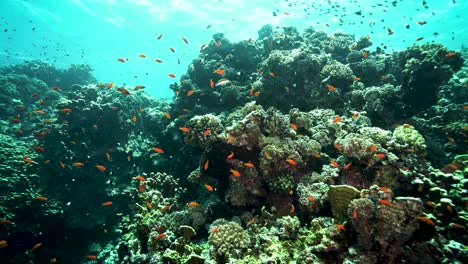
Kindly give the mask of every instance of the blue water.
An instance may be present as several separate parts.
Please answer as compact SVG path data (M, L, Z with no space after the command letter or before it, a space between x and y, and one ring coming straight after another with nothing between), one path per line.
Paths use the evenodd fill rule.
M453 0L423 1L419 0L389 1L380 0L330 1L316 0L310 1L223 0L61 0L0 0L0 65L14 64L26 60L39 59L64 68L71 64L89 64L95 70L94 74L100 82L113 82L119 85L145 85L148 93L160 98L172 97L173 93L168 85L178 80L167 77L167 73L174 73L178 77L185 73L192 59L198 56L201 44L210 42L214 33L223 32L232 42L252 37L257 38L257 32L262 25L270 23L274 26L296 26L300 31L309 26L331 32L340 30L358 35L370 35L374 44L371 48L387 46L389 50L400 49L413 45L417 38L424 37L419 43L435 41L455 50L467 44L468 36L467 21L468 1ZM120 63L117 58L128 58L128 62ZM388 36L387 27L391 28L395 33ZM154 58L163 60L162 64L155 63ZM186 37L190 44L185 44L181 37ZM145 54L147 58L139 58L138 54ZM419 26L418 21L427 23ZM175 49L175 54L170 51L171 47ZM156 39L162 33L162 39Z

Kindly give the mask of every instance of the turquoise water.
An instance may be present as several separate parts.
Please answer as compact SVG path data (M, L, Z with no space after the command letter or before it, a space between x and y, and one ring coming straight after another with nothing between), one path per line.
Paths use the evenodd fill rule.
M117 264L274 263L468 263L468 195L468 75L467 22L468 0L347 1L179 0L0 0L0 263L60 264L93 263ZM92 77L86 67L68 67L72 64L89 65L94 69ZM147 88L138 92L137 84Z
M145 85L148 93L160 98L171 97L174 93L167 87L176 80L168 77L167 73L174 73L177 78L186 71L192 59L198 55L201 45L210 41L214 33L222 32L233 42L252 37L256 39L261 26L269 23L277 27L296 26L300 31L309 26L329 32L340 30L359 35L369 35L374 44L371 48L387 46L388 50L399 49L412 45L422 36L421 42L439 42L456 51L468 42L466 15L468 8L468 1L451 0L429 1L414 0L400 1L313 1L219 0L172 0L166 1L132 0L1 0L0 5L0 65L19 63L26 60L39 59L63 67L73 64L89 64L95 70L94 74L100 82L113 82L119 85ZM128 58L128 62L120 63L118 58ZM388 36L387 27L395 33ZM161 59L163 63L154 62L155 57ZM145 54L147 58L139 58L138 54ZM188 40L188 44L183 43L182 36ZM427 23L419 26L418 21ZM171 47L175 49L175 54L170 51ZM162 39L156 39L162 33Z

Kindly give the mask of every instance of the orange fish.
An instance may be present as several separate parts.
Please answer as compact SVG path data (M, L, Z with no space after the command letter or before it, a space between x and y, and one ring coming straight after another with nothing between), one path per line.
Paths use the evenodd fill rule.
M203 134L205 136L207 136L211 134L211 131L212 130L208 129L204 131Z
M162 60L157 58L154 60L159 63L162 63Z
M215 226L217 227L215 227L212 229L212 233L217 233L219 231L219 227Z
M147 209L152 209L153 208L152 204L148 201L147 202L146 200L145 205Z
M445 57L448 58L449 58L455 55L455 52L448 52Z
M375 152L377 148L377 146L378 145L374 144L372 146L371 145L369 149L371 153Z
M289 93L289 87L288 86L284 86L285 91L288 93Z
M28 163L34 163L34 161L33 160L28 157L30 156L25 156L22 158L23 162Z
M0 249L3 248L4 248L8 246L8 242L5 240L0 240Z
M214 70L213 72L219 74L220 75L224 75L225 73L225 71L221 69L216 69L218 70Z
M165 111L164 115L167 119L171 119L171 117L170 113L166 112Z
M384 192L391 192L392 191L391 188L385 187L379 187L379 191L380 190Z
M167 75L171 78L176 78L176 75L172 73L170 73Z
M330 164L335 167L338 168L339 168L339 165L336 161L330 160Z
M330 92L331 92L335 91L335 87L332 85L328 84L326 85L329 91Z
M298 128L296 127L298 126L293 123L291 123L290 126L293 130L297 131Z
M146 55L144 54L139 54L138 57L142 58L146 58Z
M43 110L34 110L35 113L42 115L46 114L47 113Z
M135 178L136 180L141 181L145 181L146 180L143 176L139 175L136 177Z
M57 86L53 86L52 88L51 86L51 89L56 91L60 92L63 90L61 88Z
M132 119L133 124L134 123L137 121L137 117L136 116L132 116L131 121Z
M257 97L262 93L260 91L256 91L254 94L255 97Z
M122 63L125 63L125 59L121 58L118 58L117 60Z
M188 203L188 207L195 207L200 205L200 204L194 201Z
M207 171L209 167L209 161L207 160L204 164L203 168L205 172L206 171Z
M308 196L308 198L307 198L309 202L313 203L315 200L316 199L312 196Z
M232 159L234 156L234 154L231 150L230 154L225 158L228 159Z
M101 165L98 165L98 163L95 167L102 172L105 172L107 170L105 166Z
M291 159L286 159L286 163L287 161L289 164L294 166L298 164L297 163L295 160Z
M255 168L254 164L250 162L248 162L244 164L245 166L251 168Z
M239 172L233 169L230 169L230 173L231 172L233 176L238 177L242 176L241 175Z
M72 111L72 109L70 108L64 108L60 110L61 112L66 113L71 113Z
M111 89L113 87L114 83L112 82L113 83L109 83L107 87L109 89Z
M337 229L341 231L346 231L344 225L342 224L336 224Z
M101 204L103 205L100 206L107 207L113 205L113 202L112 201L108 201Z
M446 207L450 214L453 214L453 209L450 205L446 205Z
M378 200L378 202L380 205L384 205L389 206L391 205L391 201L383 199L379 199L381 200Z
M152 150L160 154L163 154L164 152L164 150L160 148L154 147L153 146Z
M182 40L186 43L184 44L188 44L188 40L184 37L182 37Z
M89 260L96 260L97 258L97 256L93 255L88 255L85 257Z
M165 205L163 206L159 209L161 212L165 212L169 210L171 207L170 205Z
M344 170L348 170L352 164L353 163L350 163L346 164L343 168Z
M5 219L0 219L0 224L8 224L6 225L10 224L13 224L13 222L9 220Z
M214 79L210 79L210 83L208 84L210 84L210 88L212 88L212 90L215 86L215 84L213 80Z
M273 78L277 77L276 76L276 74L272 72L269 72L269 75Z
M448 142L455 143L455 139L451 137L447 137L447 139L450 141Z
M45 165L49 164L51 160L46 160L45 162L44 160L44 165Z
M368 53L367 52L363 52L361 53L362 57L367 59L368 57Z
M179 127L179 130L185 133L189 132L190 129L186 127Z
M144 185L139 185L137 188L138 192L142 193L143 192L146 190L146 186Z
M215 189L211 186L207 184L204 185L204 186L208 191L213 192L214 190Z
M186 94L187 97L193 95L194 91L193 90L189 90Z
M162 239L166 237L167 235L164 233L160 233L162 234L158 234L157 237L156 235L154 239L157 241Z
M77 167L82 167L86 165L80 162L76 162L72 164L74 165L72 166Z
M65 167L65 164L61 161L59 161L59 163L62 169L66 168Z
M36 244L32 247L31 251L34 251L38 249L42 246L42 243L38 243Z
M380 153L376 154L376 157L380 159L382 159L386 156L385 155L384 153Z
M357 210L355 207L353 210L353 219L357 219L358 215Z
M361 79L361 78L354 76L353 79L355 81L360 81Z
M232 143L235 142L236 138L232 136L229 136L228 138L228 142Z
M341 152L342 150L341 146L337 143L335 143L334 146L335 149L339 151L337 152Z
M463 225L455 223L451 223L450 225L452 228L459 229L465 229L465 227Z
M45 149L39 146L33 146L33 149L39 152L44 153L45 151Z
M430 218L423 216L419 216L418 219L423 222L431 226L435 226L435 224Z
M292 215L295 211L295 207L294 204L291 204L290 207L290 212Z
M130 94L128 90L124 88L117 88L117 90L121 92L121 93L125 95L129 95Z
M342 119L342 117L336 117L331 121L335 124L341 121Z
M43 196L36 196L36 200L41 201L46 201L49 199Z

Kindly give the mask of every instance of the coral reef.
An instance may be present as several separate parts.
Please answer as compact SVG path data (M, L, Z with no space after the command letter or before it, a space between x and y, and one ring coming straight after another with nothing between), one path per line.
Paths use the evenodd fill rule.
M373 50L370 36L355 37L343 32L328 33L307 28L302 35L296 28L265 25L259 32L259 38L232 43L223 33L215 34L178 82L169 87L175 92L173 101L155 100L137 88L96 82L89 67L76 65L64 70L36 61L0 68L0 84L5 92L0 97L0 191L0 259L6 263L50 263L52 259L72 263L98 262L107 263L363 263L462 263L467 261L466 244L468 167L466 97L468 51L450 51L438 44L415 45L402 51L384 52L379 48Z

